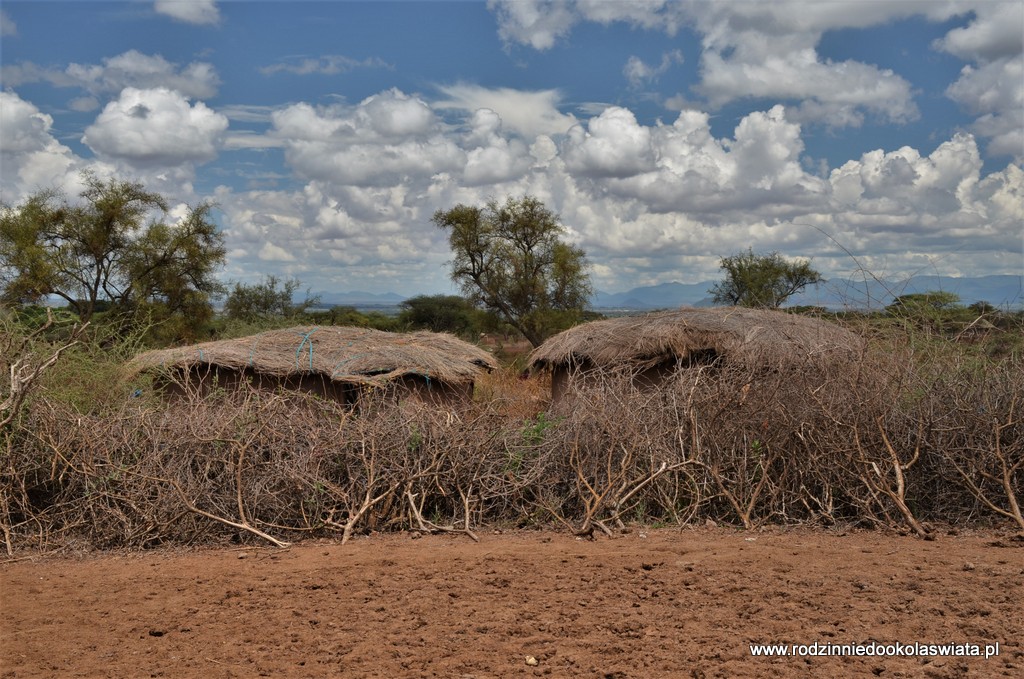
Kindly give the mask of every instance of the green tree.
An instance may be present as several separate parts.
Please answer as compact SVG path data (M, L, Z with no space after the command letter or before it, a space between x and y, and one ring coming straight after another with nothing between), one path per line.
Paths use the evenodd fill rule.
M720 267L725 273L725 278L710 289L714 302L754 308L778 308L790 297L809 285L821 282L822 276L812 268L807 260L788 261L776 252L766 255L755 254L751 248L747 251L721 259Z
M967 307L974 313L980 315L994 315L999 313L999 309L987 301L981 300L975 302Z
M563 241L564 229L557 216L534 197L526 196L517 199L510 196L502 206L492 199L484 208L460 204L447 211L436 211L432 221L440 228L447 231L454 258L451 263L451 277L473 303L497 314L518 330L533 346L537 346L553 333L570 326L580 318L592 293L584 251Z
M400 305L402 309L398 317L400 323L410 327L428 329L435 332L445 332L460 335L464 335L479 332L481 327L481 317L485 312L478 309L466 298L455 295L420 295L403 301Z
M954 332L962 328L962 323L973 319L971 312L961 305L959 294L943 291L929 291L922 293L911 293L898 296L885 308L889 316L900 319L907 324L939 333Z
M311 311L307 314L311 322L318 325L344 326L359 327L368 327L370 322L369 318L364 314L352 306L346 305L336 305L323 310Z
M911 293L898 296L885 308L889 314L899 316L937 316L947 312L959 309L960 305L960 296L954 293L942 291L929 291L922 293Z
M295 293L301 288L301 282L297 279L281 280L271 274L259 283L249 285L237 282L227 296L224 309L227 318L249 321L276 317L292 319L305 314L313 307L320 303L320 295L312 296L307 288L305 300L298 303L294 302Z
M167 203L161 195L147 191L140 183L101 179L86 173L82 200L73 204L57 191L43 191L31 196L19 207L0 207L0 300L9 304L42 300L51 295L61 297L83 321L90 321L96 312L110 308L127 324L143 316L160 320L176 317L188 326L209 317L211 298L223 290L214 273L223 265L226 252L221 234L211 219L212 205L205 203L189 209L184 219L176 224L146 220L151 214L166 215Z

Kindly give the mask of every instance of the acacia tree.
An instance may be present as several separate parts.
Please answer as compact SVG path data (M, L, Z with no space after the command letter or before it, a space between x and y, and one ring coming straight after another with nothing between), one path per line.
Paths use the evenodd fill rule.
M273 275L268 275L259 283L251 284L235 283L233 288L228 294L224 308L225 313L229 318L250 321L262 318L278 317L292 319L307 313L310 308L320 304L321 295L311 295L308 288L304 300L297 303L294 300L295 293L301 288L301 282L294 278L282 281Z
M960 297L955 293L938 290L921 293L911 293L898 296L886 307L888 313L895 316L913 316L936 315L945 312L954 311L960 308Z
M973 313L960 303L960 297L955 293L937 290L920 293L909 293L898 296L885 308L890 317L902 319L906 324L938 332L960 328L973 319Z
M754 308L778 308L790 297L809 285L822 281L820 273L813 269L807 260L788 261L776 252L766 255L759 255L749 250L730 257L722 257L720 266L725 272L725 278L710 289L714 302Z
M72 205L59 191L44 191L31 196L19 207L4 206L0 212L0 300L9 304L40 301L51 295L63 298L85 323L101 308L110 307L131 319L145 310L166 318L173 315L195 322L210 315L210 298L222 290L214 272L223 264L226 252L222 238L211 218L212 205L205 203L189 209L184 219L174 225L159 221L144 222L150 214L165 215L168 205L163 197L134 182L101 179L87 173L81 201Z
M447 211L437 211L431 220L440 228L449 232L449 241L454 257L451 263L451 276L470 300L499 315L523 334L533 346L538 346L550 335L570 325L581 317L592 293L584 251L563 241L564 228L556 215L533 196L509 197L502 206L492 199L484 208L459 204Z
M474 331L479 331L483 317L488 315L464 297L455 295L421 295L404 300L400 305L402 309L398 317L399 322L413 328L424 328L436 332L444 332L460 335L464 335Z

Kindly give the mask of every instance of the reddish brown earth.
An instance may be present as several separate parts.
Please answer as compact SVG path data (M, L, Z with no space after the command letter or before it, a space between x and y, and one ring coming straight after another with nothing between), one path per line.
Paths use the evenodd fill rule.
M284 550L261 548L89 555L81 558L25 558L0 565L0 677L700 677L812 676L951 677L1024 677L1024 539L1011 533L940 534L935 541L871 532L830 533L803 530L750 532L704 529L639 531L593 542L547 532L487 534L476 544L461 536L376 535L341 544L307 543ZM872 642L1001 644L998 658L751 657L750 643Z

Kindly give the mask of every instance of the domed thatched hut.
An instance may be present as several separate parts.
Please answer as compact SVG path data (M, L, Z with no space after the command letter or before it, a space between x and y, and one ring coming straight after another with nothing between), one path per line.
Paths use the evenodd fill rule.
M734 365L768 369L823 367L834 363L853 359L864 348L861 338L833 323L779 311L729 307L725 308L686 308L591 322L574 327L551 338L531 353L527 363L530 369L549 369L552 374L552 401L559 401L571 387L584 386L599 374L611 372L627 372L639 388L657 388L680 369L688 367Z
M272 390L282 389L309 392L344 403L355 404L366 387L380 387L392 390L398 398L411 397L435 403L454 402L471 399L475 377L498 366L490 353L450 335L428 332L392 333L360 328L324 326L273 330L242 338L203 343L187 347L150 351L137 356L128 366L132 372L155 372L165 393L181 395L188 387L208 390L213 387L232 389L245 382L258 388Z

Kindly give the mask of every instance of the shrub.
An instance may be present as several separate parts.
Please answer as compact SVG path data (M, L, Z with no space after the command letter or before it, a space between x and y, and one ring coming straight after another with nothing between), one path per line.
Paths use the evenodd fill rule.
M59 382L51 382L4 435L2 524L10 546L53 548L83 543L98 547L148 546L225 540L285 542L312 536L351 535L370 530L455 531L474 538L476 526L556 524L583 535L612 531L631 522L664 524L715 521L749 528L768 523L883 526L927 535L935 524L991 525L1005 521L1024 528L1019 505L1024 478L1024 361L1017 355L995 362L953 343L925 353L899 333L881 333L860 360L822 372L738 368L718 365L680 371L663 389L638 388L629 374L606 373L578 388L572 399L545 411L538 392L546 383L502 373L481 382L473 404L456 411L382 398L354 410L313 396L255 391L220 392L166 403L131 397L101 398L87 408ZM99 389L106 364L84 349L63 368L63 377Z

